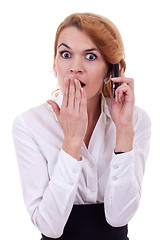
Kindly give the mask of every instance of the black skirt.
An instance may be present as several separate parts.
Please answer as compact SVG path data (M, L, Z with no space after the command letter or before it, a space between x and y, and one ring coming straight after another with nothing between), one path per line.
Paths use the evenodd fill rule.
M71 213L64 229L64 231L61 237L57 238L51 238L47 237L42 234L42 239L40 240L49 240L53 239L62 240L130 240L127 236L128 232L128 226L126 225L122 227L113 227L109 225L106 221L104 211L104 204L88 204L86 205L74 205L72 209Z

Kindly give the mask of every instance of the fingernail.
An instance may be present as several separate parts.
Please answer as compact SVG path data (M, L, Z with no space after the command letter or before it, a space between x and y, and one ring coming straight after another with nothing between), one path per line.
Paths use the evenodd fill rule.
M76 79L74 79L75 84L77 85L78 84L78 80Z
M110 78L108 77L104 79L105 84L107 84L110 80Z
M64 79L65 83L68 83L68 78L66 78Z
M70 80L74 81L72 80L74 80L74 76L72 75L71 74Z
M51 105L51 100L46 100L47 103Z
M81 93L84 94L84 90L85 89L81 88Z

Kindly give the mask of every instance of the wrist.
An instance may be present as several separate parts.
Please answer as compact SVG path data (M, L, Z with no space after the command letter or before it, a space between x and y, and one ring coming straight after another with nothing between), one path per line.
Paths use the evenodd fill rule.
M118 152L127 152L132 150L133 148L134 132L133 126L128 126L126 127L116 128L116 141L115 150L113 151Z
M80 153L81 149L82 141L75 139L71 138L73 139L65 138L63 142L63 144L62 149L74 158L78 160L79 162L80 158Z

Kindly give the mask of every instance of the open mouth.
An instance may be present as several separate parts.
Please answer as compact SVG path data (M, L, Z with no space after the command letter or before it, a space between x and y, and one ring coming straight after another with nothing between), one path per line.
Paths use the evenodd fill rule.
M85 84L80 81L81 87L83 87L87 84Z

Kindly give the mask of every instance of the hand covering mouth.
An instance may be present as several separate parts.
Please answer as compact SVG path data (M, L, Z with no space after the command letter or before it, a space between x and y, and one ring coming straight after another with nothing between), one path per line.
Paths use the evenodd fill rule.
M77 79L80 83L82 88L83 87L86 85L86 84L81 81L80 79L75 77L75 79Z

